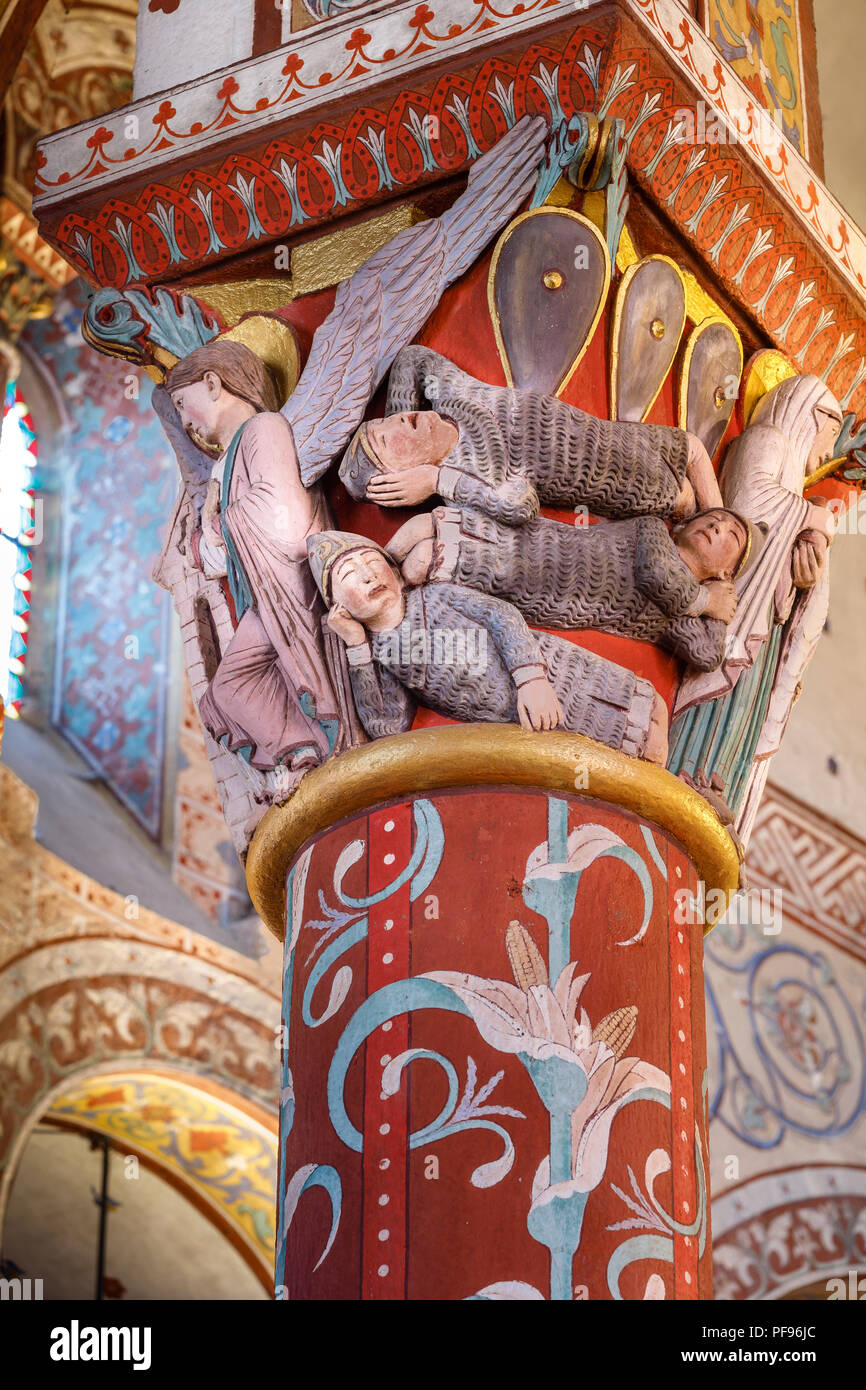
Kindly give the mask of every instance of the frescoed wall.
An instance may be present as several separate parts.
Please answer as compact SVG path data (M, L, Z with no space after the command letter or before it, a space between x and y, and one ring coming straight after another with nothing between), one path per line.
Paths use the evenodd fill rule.
M799 0L705 0L707 31L712 41L763 107L774 113L774 118L787 137L803 155L810 155L804 87L804 72L800 30Z
M24 339L54 377L73 422L63 474L62 521L63 534L54 715L56 723L152 836L159 838L164 792L165 725L168 699L170 610L167 596L150 578L175 490L175 467L150 404L152 382L125 362L99 356L83 343L79 329L85 292L78 281L62 295L51 318L30 325Z
M35 434L28 409L14 383L8 383L2 408L3 427L0 436L0 698L11 717L18 717L27 654L32 566L31 546L35 539L34 485L37 480L37 454Z
M102 1075L81 1080L56 1100L48 1113L49 1122L96 1131L113 1139L121 1150L137 1154L174 1178L182 1190L191 1190L211 1219L231 1231L235 1241L267 1287L270 1283L274 1254L274 1226L273 1195L276 1183L276 1136L266 1126L232 1104L224 1094L215 1095L171 1077L122 1074L117 1077Z
M856 1162L862 1158L866 1111L864 1093L866 972L843 953L819 942L790 921L778 938L764 935L765 926L755 919L747 923L719 926L706 944L708 1029L716 1044L710 1047L710 1113L714 1123L712 1151L717 1190L724 1190L726 1157L736 1156L740 1178L781 1165L782 1154L794 1161L817 1161L831 1153L839 1161Z
M862 1269L866 1263L866 865L863 843L772 787L762 806L749 851L751 893L736 921L719 924L705 941L712 1209L715 1297L722 1300L803 1297L803 1289L815 1283L814 1297L829 1297L828 1280Z
M7 888L0 902L0 1222L20 1152L32 1128L51 1105L90 1076L160 1072L219 1095L265 1122L276 1110L278 1079L279 967L276 961L254 961L109 890L44 849L32 836L38 806L34 794L0 763L0 877ZM238 1188L239 1203L255 1209L232 1217L255 1253L256 1241L272 1238L262 1225L266 1202L253 1202L255 1183ZM185 1171L209 1172L225 1195L233 1182L212 1158L198 1164L189 1141ZM259 1175L270 1171L262 1150ZM192 1129L205 1118L191 1115ZM173 1118L181 1123L179 1100Z
M163 1171L141 1162L132 1165L123 1149L112 1147L109 1152L108 1187L109 1203L102 1297L115 1305L115 1316L130 1318L121 1305L153 1300L200 1302L266 1300L270 1295L258 1274L187 1189L175 1184ZM102 1143L92 1150L93 1134L44 1124L30 1137L20 1163L4 1229L4 1260L13 1277L15 1266L41 1278L44 1303L93 1300L97 1276L99 1211L92 1196L102 1182Z

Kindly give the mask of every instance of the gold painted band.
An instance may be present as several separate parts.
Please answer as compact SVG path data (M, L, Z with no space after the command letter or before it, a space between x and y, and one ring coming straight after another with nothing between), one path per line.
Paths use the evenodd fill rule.
M600 124L597 146L591 171L586 179L589 188L596 187L601 176L614 128L612 120L605 120Z
M586 117L587 125L587 142L583 156L575 178L575 185L582 190L591 187L587 174L593 162L599 142L600 130L600 124L595 114L587 113Z
M848 454L835 458L820 466L811 474L806 477L804 483L804 492L819 482L829 477L849 462Z
M286 882L294 857L311 838L349 817L397 797L461 788L519 788L564 793L616 807L646 819L679 841L708 890L737 891L740 864L734 843L708 802L682 781L658 766L626 755L578 735L559 732L531 733L510 725L445 726L383 738L344 753L308 773L287 804L269 809L257 828L248 852L246 867L248 888L255 910L278 939L284 939ZM581 790L575 791L576 774L580 774Z

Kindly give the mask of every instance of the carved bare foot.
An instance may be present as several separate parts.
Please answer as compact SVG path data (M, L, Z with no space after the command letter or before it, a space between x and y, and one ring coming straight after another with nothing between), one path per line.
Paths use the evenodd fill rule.
M292 775L308 771L317 766L321 763L321 758L316 750L303 751L293 756L290 765Z
M729 833L737 848L742 861L743 855L742 843L734 827L735 813L730 807L725 798L723 781L717 774L713 774L709 780L701 772L696 779L684 772L680 772L679 777L708 801Z
M644 759L661 766L666 764L668 753L668 713L666 704L660 696L656 694L647 742L643 755Z

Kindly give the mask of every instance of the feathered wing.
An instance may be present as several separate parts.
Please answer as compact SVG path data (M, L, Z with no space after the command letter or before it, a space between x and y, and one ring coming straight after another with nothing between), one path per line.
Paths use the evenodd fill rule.
M294 392L282 410L292 427L305 486L315 482L347 445L364 414L370 398L401 347L411 341L434 310L444 290L469 267L496 231L507 222L534 186L547 135L545 119L525 117L471 168L467 189L441 217L403 230L339 287L334 308L316 332L310 356Z

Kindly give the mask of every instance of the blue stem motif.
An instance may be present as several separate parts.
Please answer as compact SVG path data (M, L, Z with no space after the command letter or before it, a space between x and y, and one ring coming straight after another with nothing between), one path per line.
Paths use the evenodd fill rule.
M587 1092L587 1076L582 1067L555 1056L539 1059L520 1052L519 1057L526 1068L550 1116L550 1186L533 1203L527 1218L528 1229L533 1238L549 1249L551 1262L551 1300L570 1301L572 1296L572 1266L581 1236L582 1224L588 1193L569 1189L573 1176L572 1120L574 1112Z
M350 1119L345 1107L344 1086L349 1067L359 1048L382 1023L418 1008L436 1008L469 1015L469 1009L449 986L422 976L388 984L368 997L352 1017L340 1040L333 1056L328 1081L328 1101L331 1121L338 1136L351 1150L362 1152L363 1136ZM503 1142L503 1151L499 1157L485 1162L475 1169L470 1179L474 1186L484 1188L495 1185L510 1170L514 1160L514 1144L504 1127L482 1116L497 1114L525 1118L522 1112L506 1106L484 1106L479 1103L498 1081L498 1076L484 1088L475 1103L467 1094L458 1102L459 1085L453 1064L439 1053L420 1048L410 1050L393 1059L383 1074L382 1088L392 1093L396 1092L401 1071L411 1062L422 1059L434 1062L444 1070L449 1092L440 1113L431 1121L410 1135L409 1146L413 1149L463 1131L479 1129L495 1133ZM474 1064L470 1060L470 1074L474 1085Z
M359 1006L343 1033L333 1055L328 1078L328 1101L331 1121L338 1136L350 1149L360 1153L363 1148L363 1136L349 1118L344 1101L344 1085L349 1066L358 1049L370 1035L386 1021L417 1008L438 1008L467 1015L470 1011L449 987L433 980L418 976L389 984L372 994ZM433 1123L434 1128L451 1113L456 1103L456 1086L452 1086L449 1075L449 1097L439 1117ZM449 1064L442 1059L447 1075Z
M338 1230L342 1203L342 1185L338 1172L330 1165L308 1164L297 1170L288 1185L280 1213L276 1267L279 1271L283 1267L287 1235L299 1201L303 1193L316 1186L323 1188L330 1199L332 1218L327 1242L313 1270L318 1269L330 1252Z
M555 891L551 893L551 915L547 917L549 932L548 972L550 980L555 981L570 959L570 926L580 880L580 873L572 876L562 874L556 883ZM549 797L548 802L548 840L549 862L565 863L568 855L568 802Z
M383 902L409 881L410 885L410 901L416 901L426 890L438 870L444 847L444 838L440 817L429 801L421 800L414 803L415 843L408 863L387 886L370 896L354 897L343 891L343 878L364 851L363 841L357 841L343 850L335 870L334 889L341 903L348 907L363 910ZM318 1027L334 1016L344 1002L352 981L352 969L346 964L338 970L332 982L328 1003L324 1012L317 1017L312 1013L312 997L318 985L331 967L348 951L366 939L368 931L368 918L366 914L350 926L324 949L307 979L302 1000L302 1018L307 1027Z
M548 864L559 866L556 876L530 874L524 879L523 898L526 905L547 920L549 932L548 971L552 983L571 960L571 923L583 868L569 867L568 830L568 801L548 797ZM628 865L640 881L644 897L644 910L641 925L629 942L639 939L647 928L652 911L654 895L650 876L642 857L617 837L612 837L609 843L598 849L590 862L606 857L619 858ZM587 826L587 832L598 828Z
M707 1184L700 1142L700 1132L696 1122L694 1145L696 1175L698 1188L697 1212L693 1223L680 1223L667 1213L649 1188L650 1204L672 1235L643 1235L626 1240L616 1248L608 1264L607 1277L609 1291L615 1300L622 1300L619 1284L619 1276L627 1266L637 1261L652 1259L674 1263L674 1233L691 1238L697 1236L699 1259L703 1254L706 1246L707 1230ZM651 1099L671 1109L671 1096L652 1087L633 1093L632 1100Z
M579 1245L588 1192L554 1188L572 1183L574 1159L572 1136L573 1113L587 1092L587 1078L582 1068L555 1056L540 1060L521 1053L520 1057L550 1115L550 1188L533 1203L527 1220L531 1236L549 1249L551 1260L551 1299L571 1301L573 1260ZM572 959L571 924L583 868L569 868L568 801L548 797L547 864L559 868L553 877L528 874L524 882L524 903L546 919L549 933L548 968L550 982L555 982ZM650 876L640 855L616 837L611 843L602 843L589 862L604 857L620 858L632 868L642 885L644 900L643 920L637 936L645 930L652 912L653 894ZM647 1092L637 1092L629 1099L638 1099Z

